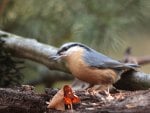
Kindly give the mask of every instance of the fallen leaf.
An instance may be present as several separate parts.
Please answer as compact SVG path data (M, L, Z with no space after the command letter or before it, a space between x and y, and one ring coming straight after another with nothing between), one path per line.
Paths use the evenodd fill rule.
M49 101L51 102L46 102L46 104L48 104L47 108L52 108L57 110L61 110L64 111L65 109L65 104L67 107L67 109L71 109L72 111L73 107L72 108L73 104L76 104L80 102L80 101L79 97L74 94L70 86L68 85L66 85L56 93L52 99L52 100Z
M64 91L64 103L68 108L69 109L74 109L72 108L73 104L76 104L80 102L80 101L79 97L74 94L70 86L69 85L65 85L63 89Z
M51 101L50 99L50 102L45 102L48 104L47 108L52 108L57 110L61 110L64 111L65 109L64 102L63 97L64 99L64 93L63 89L60 89L54 96Z

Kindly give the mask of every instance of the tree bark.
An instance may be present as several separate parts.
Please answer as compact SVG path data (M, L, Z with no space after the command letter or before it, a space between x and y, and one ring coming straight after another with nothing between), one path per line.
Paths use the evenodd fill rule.
M0 31L0 37L5 43L4 42L4 47L10 51L13 55L17 57L26 59L34 61L42 64L48 67L49 69L54 70L58 70L66 72L68 72L68 70L65 66L63 62L58 62L54 60L53 61L50 57L55 55L57 51L57 48L52 46L40 43L34 39L28 38L23 38L23 37L8 33L4 32L5 31Z

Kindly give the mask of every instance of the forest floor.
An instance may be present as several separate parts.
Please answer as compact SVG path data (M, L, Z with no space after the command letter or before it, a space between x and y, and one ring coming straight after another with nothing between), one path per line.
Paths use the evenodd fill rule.
M18 87L14 88L0 88L0 113L62 113L66 112L71 113L122 113L120 112L129 113L150 113L150 88L149 90L131 91L122 91L118 93L114 93L110 95L114 98L113 99L109 99L106 95L100 95L102 94L96 95L92 95L88 93L85 91L76 91L75 94L80 98L81 102L78 104L73 106L73 110L60 111L52 109L47 109L47 106L46 101L48 101L57 93L58 89L45 89L45 93L40 94L35 92L34 90L29 89L25 89L22 87Z

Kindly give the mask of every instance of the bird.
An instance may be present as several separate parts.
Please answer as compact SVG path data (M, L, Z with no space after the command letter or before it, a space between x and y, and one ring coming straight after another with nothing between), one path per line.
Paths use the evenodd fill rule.
M84 81L90 84L90 86L99 85L103 87L104 89L108 89L108 94L109 92L109 88L120 79L121 74L122 74L127 71L130 70L136 71L139 66L136 64L127 63L123 63L105 55L81 43L77 42L70 42L63 44L58 50L55 56L52 57L56 60L60 59L64 61L66 64L66 65L72 74L74 76L79 79L79 80Z

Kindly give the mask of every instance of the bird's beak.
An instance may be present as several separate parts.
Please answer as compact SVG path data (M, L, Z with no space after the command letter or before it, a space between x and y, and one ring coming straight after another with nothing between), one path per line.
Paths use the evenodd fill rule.
M61 56L56 54L57 55L51 56L50 55L50 59L57 61L58 60L62 57Z
M63 57L67 55L64 54L57 54L53 56L50 56L50 59L52 59L56 61L61 59Z
M56 61L61 59L62 58L66 57L67 56L66 52L64 52L58 53L58 51L55 55L50 57L50 59L51 59Z

